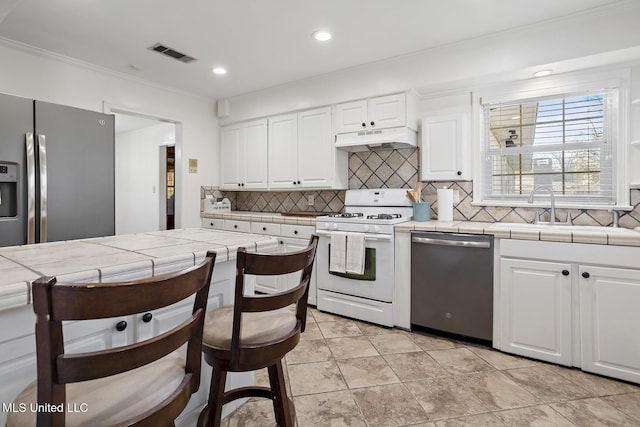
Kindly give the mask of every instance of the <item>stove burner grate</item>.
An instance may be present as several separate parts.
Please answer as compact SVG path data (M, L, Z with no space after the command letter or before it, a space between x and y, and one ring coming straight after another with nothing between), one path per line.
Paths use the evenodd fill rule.
M388 220L399 218L403 217L402 216L401 214L377 214L375 215L369 215L368 214L367 219Z
M329 217L336 218L356 218L365 216L362 214L364 213L333 213L335 214L330 214Z

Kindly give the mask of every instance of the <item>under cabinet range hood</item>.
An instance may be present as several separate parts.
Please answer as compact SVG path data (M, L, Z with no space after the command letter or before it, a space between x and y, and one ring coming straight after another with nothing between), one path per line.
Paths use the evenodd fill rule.
M336 148L351 152L368 151L386 149L411 148L417 146L417 132L407 127L400 127L398 128L376 129L336 135Z

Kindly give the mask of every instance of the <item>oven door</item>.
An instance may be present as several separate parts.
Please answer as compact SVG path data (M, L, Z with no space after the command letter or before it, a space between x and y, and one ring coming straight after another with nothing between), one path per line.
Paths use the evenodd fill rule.
M364 274L360 275L349 273L335 273L329 271L331 231L319 230L315 232L320 236L316 257L317 281L318 289L385 302L392 302L394 290L394 248L393 235L365 233L365 267Z

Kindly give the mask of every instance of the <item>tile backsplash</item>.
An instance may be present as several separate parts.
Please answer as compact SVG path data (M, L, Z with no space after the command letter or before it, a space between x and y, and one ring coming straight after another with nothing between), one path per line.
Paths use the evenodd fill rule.
M349 189L384 188L415 188L418 181L418 148L410 148L350 153L349 158ZM312 211L320 212L338 212L344 208L344 190L273 192L262 191L248 192L219 191L211 187L201 187L201 200L209 193L217 198L226 197L231 201L232 210L266 212ZM423 182L422 200L431 203L431 218L437 218L438 208L436 190L445 186L459 191L460 202L454 205L454 220L461 220L495 222L534 222L537 208L505 207L490 207L472 206L472 181L457 181L455 182ZM570 211L575 225L612 225L612 214L606 210L566 209L556 209L556 216L563 222ZM633 189L631 193L631 203L635 208L628 212L620 212L619 225L626 228L634 228L640 226L640 189ZM314 197L313 207L308 205L309 195ZM548 209L543 213L542 220L548 220Z

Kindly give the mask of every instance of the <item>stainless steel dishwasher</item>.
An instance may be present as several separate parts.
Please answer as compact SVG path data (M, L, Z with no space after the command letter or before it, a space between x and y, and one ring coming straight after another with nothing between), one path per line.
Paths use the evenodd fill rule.
M412 231L411 256L411 319L412 328L416 326L485 341L492 341L493 303L493 236L471 234Z

